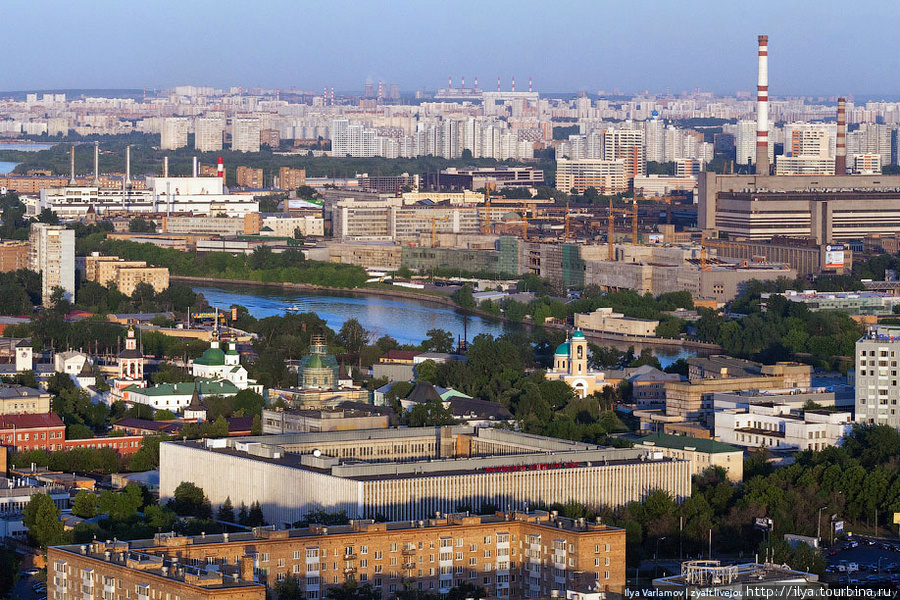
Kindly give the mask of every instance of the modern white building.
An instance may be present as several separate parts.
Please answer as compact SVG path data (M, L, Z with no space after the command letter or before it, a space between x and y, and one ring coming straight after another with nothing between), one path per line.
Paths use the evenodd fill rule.
M60 287L64 292L64 298L73 303L75 299L75 231L61 226L37 222L31 224L30 237L31 247L30 260L32 270L42 275L42 304L48 307L54 288Z
M160 132L161 136L160 148L163 150L173 150L187 146L188 140L188 129L189 123L187 118L183 117L171 117L163 119Z
M830 446L839 445L852 428L852 413L842 411L836 412L821 410L795 411L788 405L772 404L753 404L744 409L730 409L714 413L716 437L724 443L747 448L755 448L764 447L777 450L811 450L818 451Z
M879 326L868 331L866 335L857 341L855 349L856 358L855 379L856 396L855 419L858 424L882 424L900 429L900 408L897 403L900 399L900 388L898 375L898 360L900 360L900 328L894 328Z
M556 188L567 193L574 189L578 193L582 193L588 188L592 187L602 194L612 194L624 192L628 189L628 179L626 175L626 165L624 160L611 160L589 159L579 160L557 159Z
M242 116L233 118L232 125L232 150L242 152L259 152L260 148L260 118L252 116Z

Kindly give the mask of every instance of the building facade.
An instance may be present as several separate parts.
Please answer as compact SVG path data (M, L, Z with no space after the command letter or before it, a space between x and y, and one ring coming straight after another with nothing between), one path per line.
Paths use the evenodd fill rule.
M75 303L75 231L61 226L42 223L32 223L30 232L31 254L31 269L42 275L42 302L45 306L49 306L54 288L62 288L65 300Z
M678 500L690 496L690 463L667 459L649 460L645 450L614 449L488 428L454 426L401 429L343 431L200 441L168 442L161 445L160 492L162 500L170 498L181 481L192 481L204 489L214 506L230 497L233 504L259 502L267 521L275 524L294 523L315 510L344 511L352 518L370 518L379 514L388 519L421 519L438 511L451 512L463 505L477 511L486 506L521 507L575 500L590 506L617 506L641 499L653 489L664 489Z

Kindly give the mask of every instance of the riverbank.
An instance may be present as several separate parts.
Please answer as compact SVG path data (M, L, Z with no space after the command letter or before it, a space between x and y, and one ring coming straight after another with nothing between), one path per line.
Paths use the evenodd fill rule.
M443 296L407 288L386 289L381 288L340 288L301 283L279 282L266 282L218 278L209 278L173 275L169 279L197 285L247 286L261 288L272 288L302 292L314 292L344 294L353 297L374 297L422 302L444 307L466 315L473 316L492 321L526 326L530 328L537 327L534 323L528 322L515 323L502 316L492 314L476 309L463 309L447 296ZM667 348L676 348L706 351L722 350L719 345L692 340L631 336L587 330L583 332L590 341L601 343L633 344ZM568 328L562 324L546 323L542 327L564 331Z

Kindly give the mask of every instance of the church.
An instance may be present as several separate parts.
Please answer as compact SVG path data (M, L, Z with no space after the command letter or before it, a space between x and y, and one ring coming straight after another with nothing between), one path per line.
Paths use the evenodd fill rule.
M567 341L557 347L553 360L553 367L546 371L545 377L549 381L564 381L573 389L578 397L583 398L612 384L606 380L603 372L589 370L588 363L588 344L584 335L580 330L576 330Z
M194 360L191 367L191 373L194 377L212 380L224 380L229 382L239 389L250 389L258 393L262 393L262 387L254 380L248 378L248 372L240 363L240 356L234 341L229 346L226 352L220 348L220 342L217 334L214 334L210 344L210 348L205 351L201 357Z

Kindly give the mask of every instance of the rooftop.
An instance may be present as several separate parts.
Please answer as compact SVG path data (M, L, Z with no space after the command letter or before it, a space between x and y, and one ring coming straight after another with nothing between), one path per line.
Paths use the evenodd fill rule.
M651 445L658 447L683 450L694 450L703 453L742 453L742 449L720 442L714 440L697 438L660 433L650 435L636 439L635 442L640 444Z

